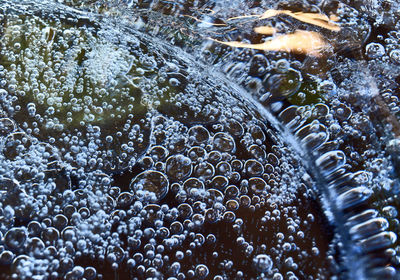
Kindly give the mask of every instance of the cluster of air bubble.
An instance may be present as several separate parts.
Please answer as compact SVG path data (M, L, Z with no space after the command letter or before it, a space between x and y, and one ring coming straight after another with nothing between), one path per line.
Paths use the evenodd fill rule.
M214 90L225 86L200 79L189 63L177 57L154 55L154 48L139 44L141 37L116 43L109 31L93 35L97 27L93 24L91 29L70 27L61 37L56 17L49 23L36 18L23 29L43 41L36 50L31 50L35 60L29 59L29 53L9 55L24 47L10 38L20 38L19 30L8 28L2 31L8 46L3 52L10 67L1 70L8 83L1 102L7 116L12 115L22 130L7 139L5 156L12 161L17 153L16 136L26 143L25 133L40 141L63 162L54 170L62 170L65 177L56 179L68 188L72 185L88 184L85 172L121 170L127 166L133 167L131 186L121 199L130 205L137 199L152 205L158 205L167 200L191 205L208 197L211 189L221 192L224 201L229 186L236 186L242 195L261 201L295 203L296 199L290 195L293 180L293 159L288 163L281 159L280 146L261 147L265 137L254 139L249 127L256 125L274 142L277 136L268 135L268 130L235 107L230 111L225 109L227 100L214 96ZM333 1L325 1L317 8L338 15L342 31L336 34L324 34L337 52L336 56L321 59L222 47L216 43L206 42L199 57L208 63L217 65L231 80L244 86L253 96L273 112L308 150L316 152L309 159L321 157L316 166L323 171L326 166L321 162L325 155L329 160L343 159L322 176L327 186L328 199L345 218L335 222L344 224L357 248L368 255L363 262L372 264L368 268L371 277L394 276L392 265L399 266L395 235L387 229L398 232L397 206L399 155L398 92L398 16L394 13L397 3L386 1L384 5L378 1L363 3L356 1L347 5ZM207 27L218 32L225 29L216 27L222 19L237 15L238 10L246 14L258 14L269 8L299 9L288 4L263 2L259 7L251 7L238 0L228 8L225 4L197 3L201 10L191 11L193 16L202 20L183 24L172 31L160 28L165 22L133 14L136 27L143 27L143 20L152 23L145 28L167 36L172 43L182 44L181 32L186 28L201 33ZM66 76L50 73L40 77L39 93L28 87L30 77L37 79L36 70L41 61L47 62L45 49L64 48L56 44L65 39L72 58L53 56L65 67ZM235 221L237 215L226 204L223 209L218 205L216 210L203 209L199 212L206 217L225 222L225 213ZM148 7L165 15L188 12L184 4L159 3ZM18 174L36 182L43 175L27 175L29 168L21 167L30 161L11 164L7 161L7 174L22 169ZM259 263L267 267L282 264L264 250L252 260L252 265ZM114 1L94 1L95 12L120 11ZM266 22L274 25L278 22L282 31L288 32L299 27L297 22L286 18L281 22L275 18ZM77 99L63 110L57 110L57 101L65 92ZM50 85L49 76L68 85L68 80L77 83L77 91L67 87L58 92L58 84ZM234 149L225 151L216 149L215 143L228 143L234 138ZM33 71L12 66L13 59L32 65ZM229 38L248 37L237 29L228 33ZM44 92L46 101L44 110L39 99L28 100ZM302 11L313 11L315 7L303 0ZM82 42L68 41L70 34L83 38ZM130 1L120 1L124 7L131 8L137 4ZM65 2L79 8L90 3ZM4 127L14 126L13 120L4 119ZM247 173L248 168L260 170L253 177ZM84 96L92 87L95 98ZM116 92L121 99L109 97L108 92ZM31 193L37 195L44 191L43 187ZM46 203L39 199L35 209ZM100 99L107 99L107 104L97 103ZM41 29L30 28L40 22ZM279 162L274 164L274 157L269 155L274 153ZM228 260L223 267L234 266ZM243 166L237 170L238 158ZM77 110L68 116L68 109ZM207 9L213 9L213 13L206 14ZM160 43L155 49L166 47ZM275 176L264 177L276 171ZM139 270L150 267L143 264ZM128 10L125 17L133 16ZM145 1L138 6L147 7ZM212 196L221 197L217 191ZM56 160L50 157L46 163ZM43 116L32 122L37 115ZM60 138L60 132L67 132ZM116 124L115 118L122 120Z
M323 1L317 5L308 1L292 4L282 1L275 3L265 1L256 5L247 5L242 1L236 1L230 5L203 3L182 26L181 30L188 29L199 36L216 38L222 41L239 41L257 44L269 40L269 36L259 36L250 31L258 24L277 27L282 34L301 28L320 32L331 46L334 53L325 53L322 58L279 52L265 52L252 49L231 48L214 41L202 41L201 52L193 51L203 60L220 68L229 79L244 86L252 96L275 114L295 136L296 140L312 154L308 159L314 161L319 157L332 156L345 159L326 176L321 173L324 190L333 206L338 212L336 221L349 235L350 243L355 245L356 254L368 254L363 260L366 277L393 277L400 264L398 257L400 253L396 236L399 232L398 211L393 211L398 205L400 155L399 100L399 30L398 3L391 1L355 1L343 3L339 1ZM341 30L337 33L319 29L284 16L260 21L248 20L239 16L260 14L269 9L286 9L305 12L318 12L336 15ZM351 217L359 217L355 223ZM363 230L362 234L354 233Z
M21 2L8 1L2 5L0 90L1 102L0 135L1 139L0 168L0 278L8 279L57 278L76 279L142 279L146 278L197 279L266 279L326 279L337 273L337 241L321 210L313 180L289 146L282 140L276 127L256 112L256 108L241 96L241 90L195 61L191 56L172 46L135 31L132 26L118 25L100 17L88 18L62 5L49 5L45 2L32 7ZM299 130L298 135L307 144L325 142L328 133L322 124ZM291 69L277 71L269 85L279 84L287 72L297 80L300 72ZM283 90L290 95L294 89L283 86L274 93Z
M399 174L398 163L399 148L398 144L399 130L398 100L399 84L398 74L399 64L396 58L396 54L400 47L397 34L399 29L398 3L388 0L384 5L380 2L368 3L353 3L346 9L366 22L369 30L361 44L355 46L352 54L346 52L338 59L339 63L334 68L332 78L336 85L339 101L329 102L334 106L341 103L345 105L344 111L337 111L334 115L338 120L338 124L345 129L342 133L344 141L339 147L346 154L347 162L354 173L350 173L348 179L342 180L341 184L358 188L357 195L352 191L348 192L353 196L354 202L362 197L368 206L358 206L359 210L354 210L346 217L350 220L345 224L351 227L349 233L360 247L362 254L367 254L363 259L367 270L366 275L372 278L393 277L398 274L399 260L399 250L397 236L399 232L398 212L393 209L398 208ZM349 116L344 119L338 113L347 111ZM349 16L348 20L356 21L354 16Z
M63 27L57 18L47 22L35 17L26 18L11 14L6 18L8 26L3 32L3 47L1 53L4 65L10 66L2 71L3 77L7 83L2 91L2 97L5 101L2 107L30 134L52 144L56 143L59 150L66 160L81 167L118 169L128 166L130 160L134 161L137 156L141 154L148 144L149 130L148 107L141 99L141 91L135 83L139 83L138 75L144 79L143 74L154 71L155 63L154 58L145 56L137 57L129 53L127 49L112 44L101 38L97 38L86 28Z
M315 120L308 124L305 119L300 117L301 111L298 106L291 106L281 112L279 117L294 134L299 141L306 147L311 150L316 158L315 163L319 170L320 179L325 185L328 198L334 204L331 209L338 212L338 227L348 233L348 237L351 241L346 244L342 250L350 252L348 259L360 262L360 268L350 269L354 275L359 275L370 278L388 277L393 278L396 274L396 269L388 264L396 265L395 257L396 253L393 246L397 240L396 234L389 230L388 211L391 215L390 219L395 223L397 212L393 206L379 206L381 213L375 209L376 205L371 207L374 194L377 188L371 185L370 174L367 170L351 172L356 164L349 164L352 158L346 156L344 151L337 149L341 145L330 140L330 133L326 126L320 123L325 123L329 112L328 106L321 104L316 104L310 111L309 117ZM358 255L362 255L361 259L357 260Z
M336 1L325 1L318 7L327 14L333 13L339 17L339 22L342 30L332 38L332 34L321 32L330 43L335 51L334 55L328 53L322 58L281 53L266 53L252 49L230 48L215 42L204 44L204 55L206 60L221 67L230 79L241 84L252 93L253 97L274 113L294 135L297 141L313 155L308 158L313 161L319 157L337 157L342 159L329 175L320 174L329 200L338 211L336 224L346 224L343 230L348 232L350 241L356 249L355 256L368 254L363 259L364 276L373 278L394 277L399 266L399 248L396 236L399 232L398 212L392 210L399 206L399 143L398 138L400 134L398 93L399 89L399 80L398 76L399 64L395 57L399 47L397 3L388 0L383 6L380 1L372 2L357 1L347 4ZM245 29L224 33L223 38L259 43L261 39ZM292 28L299 26L287 19L277 24L274 19L266 22L272 26ZM302 11L313 12L313 7L303 1ZM297 10L297 5L277 5L281 7ZM226 18L222 8L219 15ZM363 234L355 233L362 230ZM349 244L344 247L353 247Z

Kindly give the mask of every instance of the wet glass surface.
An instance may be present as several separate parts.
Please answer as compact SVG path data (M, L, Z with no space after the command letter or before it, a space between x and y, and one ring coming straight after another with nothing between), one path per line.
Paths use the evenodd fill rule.
M3 0L0 8L0 279L380 279L400 279L399 219L400 133L399 115L400 65L400 4L394 1L225 1L43 0Z

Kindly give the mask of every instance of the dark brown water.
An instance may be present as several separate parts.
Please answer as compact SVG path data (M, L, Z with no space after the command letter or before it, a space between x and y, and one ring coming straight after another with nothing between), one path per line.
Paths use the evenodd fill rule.
M0 99L0 279L399 279L398 225L399 157L398 73L400 62L398 4L394 2L293 1L289 2L205 1L14 1L1 2Z

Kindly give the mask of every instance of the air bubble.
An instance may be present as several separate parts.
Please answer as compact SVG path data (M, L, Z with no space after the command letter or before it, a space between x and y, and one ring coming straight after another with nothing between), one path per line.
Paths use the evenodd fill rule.
M202 162L195 167L194 174L196 177L204 181L205 181L212 178L213 177L215 173L215 169L213 165L207 162Z
M0 254L0 264L5 266L9 265L13 262L14 256L14 255L11 251L5 250Z
M229 181L227 177L218 175L213 178L210 184L211 187L214 188L221 190L224 190L227 185L228 187Z
M367 57L372 58L378 58L383 56L384 54L385 56L385 47L378 43L369 43L366 47L366 53Z
M156 171L145 171L136 176L132 181L130 187L133 191L137 194L144 191L145 192L153 193L159 201L161 199L167 194L169 186L169 182L167 178L163 173Z
M207 266L203 264L200 264L196 266L195 272L195 276L199 279L204 279L208 276L209 272L209 270Z
M0 118L0 136L6 136L10 134L16 130L16 127L15 122L8 118Z
M294 94L299 90L302 83L302 77L299 71L291 69L284 73L278 73L270 76L267 81L267 88L271 94L272 98L276 98L280 99L290 96Z
M256 256L255 256L253 260L253 264L256 269L260 272L265 273L269 272L272 268L273 264L272 260L268 255L264 254L260 254Z
M268 191L269 187L263 179L259 178L250 178L249 181L249 187L251 191L255 194L260 194L264 192L264 191Z
M16 250L22 247L25 243L27 239L27 234L25 229L23 228L19 228L15 227L6 232L4 236L4 242L6 246L12 250Z
M340 168L344 165L346 161L346 157L342 151L332 151L326 153L322 155L316 160L316 164L320 167L324 174L324 175L328 175L332 173Z
M192 162L190 158L186 157L183 155L175 155L170 157L169 157L166 162L166 174L171 178L180 181L186 178L191 175L192 169Z
M190 141L197 144L206 144L208 141L210 136L208 130L202 126L193 126L195 127L191 127L188 132L189 137L189 141Z
M214 135L213 139L214 147L220 151L225 152L233 152L235 149L235 143L233 138L227 134L222 132Z
M262 77L267 71L269 68L269 62L265 56L261 54L257 54L253 56L249 63L250 64L249 73L250 75L258 77Z
M394 63L398 65L400 65L400 50L396 49L397 50L392 50L389 54L390 60Z
M244 169L249 176L259 176L263 174L264 173L264 169L263 165L259 162L255 160L248 160L245 162Z

